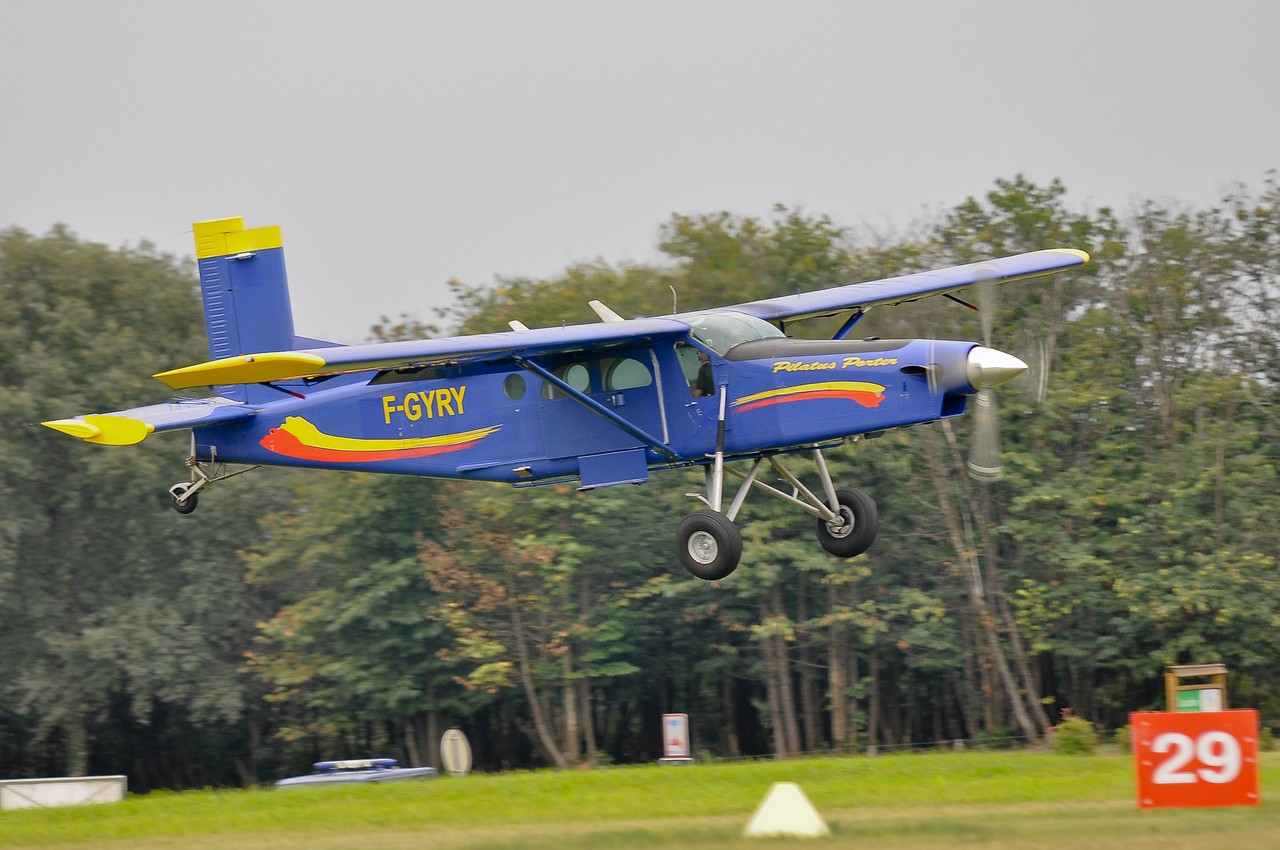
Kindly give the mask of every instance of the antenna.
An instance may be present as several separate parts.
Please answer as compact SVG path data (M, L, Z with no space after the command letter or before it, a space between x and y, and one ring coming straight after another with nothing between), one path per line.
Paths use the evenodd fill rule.
M673 284L669 284L669 288L672 294L673 298L673 304L672 315L676 314L678 311L678 294Z

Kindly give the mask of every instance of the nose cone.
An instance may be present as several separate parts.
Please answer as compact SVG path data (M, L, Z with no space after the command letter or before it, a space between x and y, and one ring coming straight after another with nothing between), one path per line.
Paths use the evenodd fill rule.
M966 374L971 385L976 389L1003 384L1027 370L1027 364L1013 355L993 349L976 345L968 354Z

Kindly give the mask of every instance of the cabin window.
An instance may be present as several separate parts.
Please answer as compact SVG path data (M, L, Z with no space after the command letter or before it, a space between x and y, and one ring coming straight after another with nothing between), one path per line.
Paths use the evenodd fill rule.
M508 399L518 401L524 398L527 388L526 382L523 376L517 373L511 373L506 376L503 382L503 387L504 393Z
M579 392L587 393L591 391L590 374L586 364L582 362L571 362L552 369L551 373ZM543 397L549 399L570 397L563 390L549 383L544 383L543 390Z
M602 361L602 372L604 379L604 387L606 391L616 391L646 387L652 385L653 379L651 372L641 361L633 358L617 358Z

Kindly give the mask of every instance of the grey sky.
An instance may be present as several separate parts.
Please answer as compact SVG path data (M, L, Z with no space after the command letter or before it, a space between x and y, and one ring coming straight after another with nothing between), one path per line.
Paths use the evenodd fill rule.
M552 276L576 260L654 260L659 226L674 212L766 215L776 201L832 216L839 225L893 232L1022 172L1041 184L1061 177L1075 206L1129 206L1137 197L1213 204L1238 180L1257 188L1268 169L1280 167L1279 64L1274 54L1280 3L975 0L968 2L748 2L553 0L546 2L361 2L0 0L0 223L43 234L54 221L112 247L148 239L167 252L191 254L191 221L242 214L249 225L283 226L298 332L348 342L360 341L380 315L430 317L450 277L485 285L496 276Z

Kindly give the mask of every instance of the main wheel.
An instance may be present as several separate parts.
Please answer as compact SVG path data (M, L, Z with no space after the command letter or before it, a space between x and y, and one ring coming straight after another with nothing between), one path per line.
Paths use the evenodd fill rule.
M834 526L821 519L816 520L817 539L825 550L836 557L851 558L864 552L872 545L878 531L878 511L872 498L863 491L853 488L842 488L835 491L840 507L840 515L843 520L842 524Z
M179 500L176 495L172 497L174 510L183 515L190 514L195 511L198 505L198 494L192 493L184 500Z
M686 517L679 526L677 534L677 555L687 570L696 577L709 581L721 579L731 574L737 568L742 552L742 538L738 527L723 514L709 509L699 509Z

